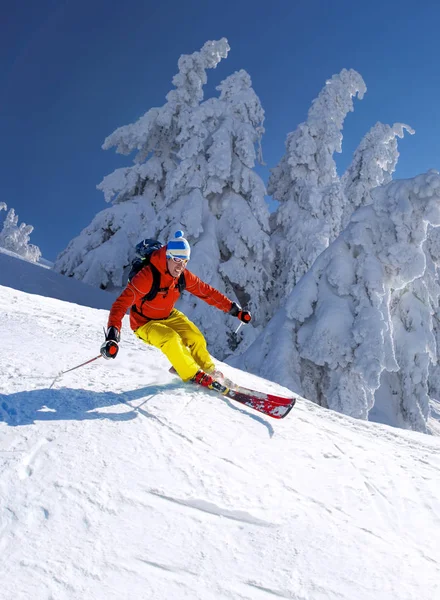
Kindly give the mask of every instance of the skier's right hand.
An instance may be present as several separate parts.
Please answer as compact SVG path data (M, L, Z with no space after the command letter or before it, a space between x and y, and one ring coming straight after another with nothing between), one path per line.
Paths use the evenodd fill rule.
M120 341L120 333L117 328L112 326L108 330L106 334L106 338L105 342L101 346L101 354L104 358L108 359L112 358L116 358L117 354L119 350L118 342Z

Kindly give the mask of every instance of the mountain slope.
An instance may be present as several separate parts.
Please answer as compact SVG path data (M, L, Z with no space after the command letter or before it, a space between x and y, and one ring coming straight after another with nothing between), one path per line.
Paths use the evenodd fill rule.
M6 286L30 293L67 301L95 308L102 308L109 309L117 294L104 291L88 285L73 278L69 278L61 275L48 268L48 261L41 259L39 264L32 263L15 254L0 247L0 285Z
M102 359L62 377L50 390L53 376L98 354L107 312L1 287L2 341L0 348L0 538L2 597L9 599L106 600L144 599L185 600L269 600L275 597L299 600L417 600L439 597L440 565L439 438L358 421L300 400L287 418L277 422L180 381L168 373L168 362L159 352L138 342L125 323L120 353L114 362ZM282 391L279 386L223 365L225 372L245 385Z

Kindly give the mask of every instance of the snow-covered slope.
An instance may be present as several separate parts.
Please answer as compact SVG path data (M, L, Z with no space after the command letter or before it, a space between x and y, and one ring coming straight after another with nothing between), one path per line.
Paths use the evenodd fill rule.
M49 269L50 262L43 259L39 260L41 264L36 264L28 261L15 254L0 247L0 285L6 286L42 296L50 297L95 308L110 308L117 294L106 292L78 281L72 278L65 277Z
M0 598L7 600L223 600L268 600L278 598L301 600L429 600L440 597L440 505L438 489L440 470L440 438L354 420L301 400L285 420L272 420L178 380L167 372L168 361L157 351L140 343L125 324L120 353L115 361L99 360L64 376L49 390L53 376L98 354L108 312L42 297L0 286L1 339L0 354ZM247 385L279 390L283 388L223 365L226 372Z

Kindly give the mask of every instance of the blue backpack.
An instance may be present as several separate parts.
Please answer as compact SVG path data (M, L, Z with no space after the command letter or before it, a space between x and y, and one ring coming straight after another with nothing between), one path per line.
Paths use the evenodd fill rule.
M151 239L145 239L136 245L135 250L136 255L132 263L130 272L128 278L128 282L131 282L135 275L141 271L145 267L149 266L152 273L153 281L150 291L142 298L141 309L144 302L153 300L159 292L165 292L170 288L160 288L160 273L156 267L150 262L151 254L155 251L160 249L163 245L162 243L157 240ZM180 294L184 291L186 284L184 274L183 272L179 278L177 286ZM136 309L135 311L143 316L141 312Z

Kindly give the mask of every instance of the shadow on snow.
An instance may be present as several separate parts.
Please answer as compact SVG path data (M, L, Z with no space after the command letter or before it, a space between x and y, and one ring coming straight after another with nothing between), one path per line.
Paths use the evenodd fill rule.
M137 417L136 407L126 403L141 399L150 399L157 394L182 387L177 383L148 386L133 390L120 393L108 392L96 392L89 390L65 388L40 389L29 391L23 391L8 395L0 394L0 422L3 421L12 426L30 425L36 421L109 419L116 421L126 421ZM129 412L117 413L104 412L99 409L120 404L125 404L134 410Z
M158 385L152 385L133 390L116 393L107 391L103 392L97 392L90 390L66 388L49 388L18 392L10 395L0 394L0 420L11 426L20 426L32 424L36 421L109 419L115 421L127 421L135 418L139 415L159 421L159 418L145 409L145 404L153 397L164 392L168 392L182 388L182 382L173 382L168 384ZM267 428L270 438L274 433L273 427L264 417L251 413L227 399L220 396L219 400L223 400L233 409L260 423ZM102 409L124 403L131 411L119 413L107 412ZM136 405L130 403L137 400L144 400ZM202 394L207 390L200 390Z

